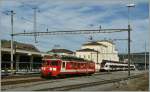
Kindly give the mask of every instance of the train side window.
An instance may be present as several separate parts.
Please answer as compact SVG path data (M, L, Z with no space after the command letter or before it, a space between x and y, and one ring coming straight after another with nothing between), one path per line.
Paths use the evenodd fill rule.
M51 65L54 66L58 66L58 61L51 61Z
M64 61L62 67L65 68L65 63Z
M78 64L78 68L80 68L81 64L79 62Z

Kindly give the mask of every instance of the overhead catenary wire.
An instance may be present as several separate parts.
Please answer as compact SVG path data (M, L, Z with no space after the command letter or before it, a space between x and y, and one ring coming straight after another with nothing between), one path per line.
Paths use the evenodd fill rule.
M64 34L71 34L74 35L74 34L91 34L91 33L97 33L97 31L94 30L74 30L74 31L51 31L49 32L49 30L47 31L47 33L44 32L43 33L41 32L41 33L40 32L37 33L38 35L37 36L40 36L41 33L42 33L42 35L45 35L46 34L49 35L50 34L50 35L62 35L63 34L64 35ZM22 19L30 23L33 23L34 22L24 17L22 17ZM106 32L106 31L104 31L102 32L102 30L100 26L100 30L98 29L98 31L101 31L102 33L112 33L112 32ZM23 36L33 36L33 35L26 35L26 32L24 32ZM37 23L39 25L47 26L45 24L42 24L42 23ZM75 32L75 31L78 31L78 32ZM31 34L33 33L31 32ZM48 32L49 34L47 34ZM14 35L16 35L15 33ZM84 31L86 31L84 32ZM69 32L71 32L69 33ZM79 31L80 31L80 32ZM119 31L118 32L119 32ZM62 32L62 33L61 32ZM68 32L68 33L67 33ZM40 33L40 34L39 34ZM18 36L18 35L17 36Z
M128 29L101 29L101 32L98 28L97 30L93 29L94 30L90 30L86 29L88 30L79 30L65 31L55 31L41 32L36 32L36 34L39 35L59 35L74 34L87 34L102 33L110 33L121 32L128 31ZM18 33L12 34L15 36L34 36L34 34L35 32L24 32L22 33Z

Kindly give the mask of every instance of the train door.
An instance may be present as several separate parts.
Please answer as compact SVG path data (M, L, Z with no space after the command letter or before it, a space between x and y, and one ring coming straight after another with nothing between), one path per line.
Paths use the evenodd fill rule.
M65 72L66 68L66 62L64 61L62 61L61 70L63 72Z

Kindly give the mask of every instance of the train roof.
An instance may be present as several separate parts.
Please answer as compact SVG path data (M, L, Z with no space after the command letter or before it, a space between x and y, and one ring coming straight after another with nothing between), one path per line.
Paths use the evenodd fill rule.
M46 56L42 59L45 60L61 60L71 62L69 61L82 62L94 62L92 61L86 60L82 58L80 58L73 56L65 56L61 55L63 56Z
M105 60L103 60L102 63L109 63L107 62L112 63L125 64L129 64L127 63L117 61Z

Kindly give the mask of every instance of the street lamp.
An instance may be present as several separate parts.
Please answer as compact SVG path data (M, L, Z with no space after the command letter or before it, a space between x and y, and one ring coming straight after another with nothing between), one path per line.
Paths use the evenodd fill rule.
M130 24L130 8L135 7L135 4L129 4L127 5L128 9L128 77L130 77L130 40L131 42L130 37L131 36L130 33L131 29Z
M135 7L135 4L128 4L126 5L128 8L128 25L130 25L130 8Z

